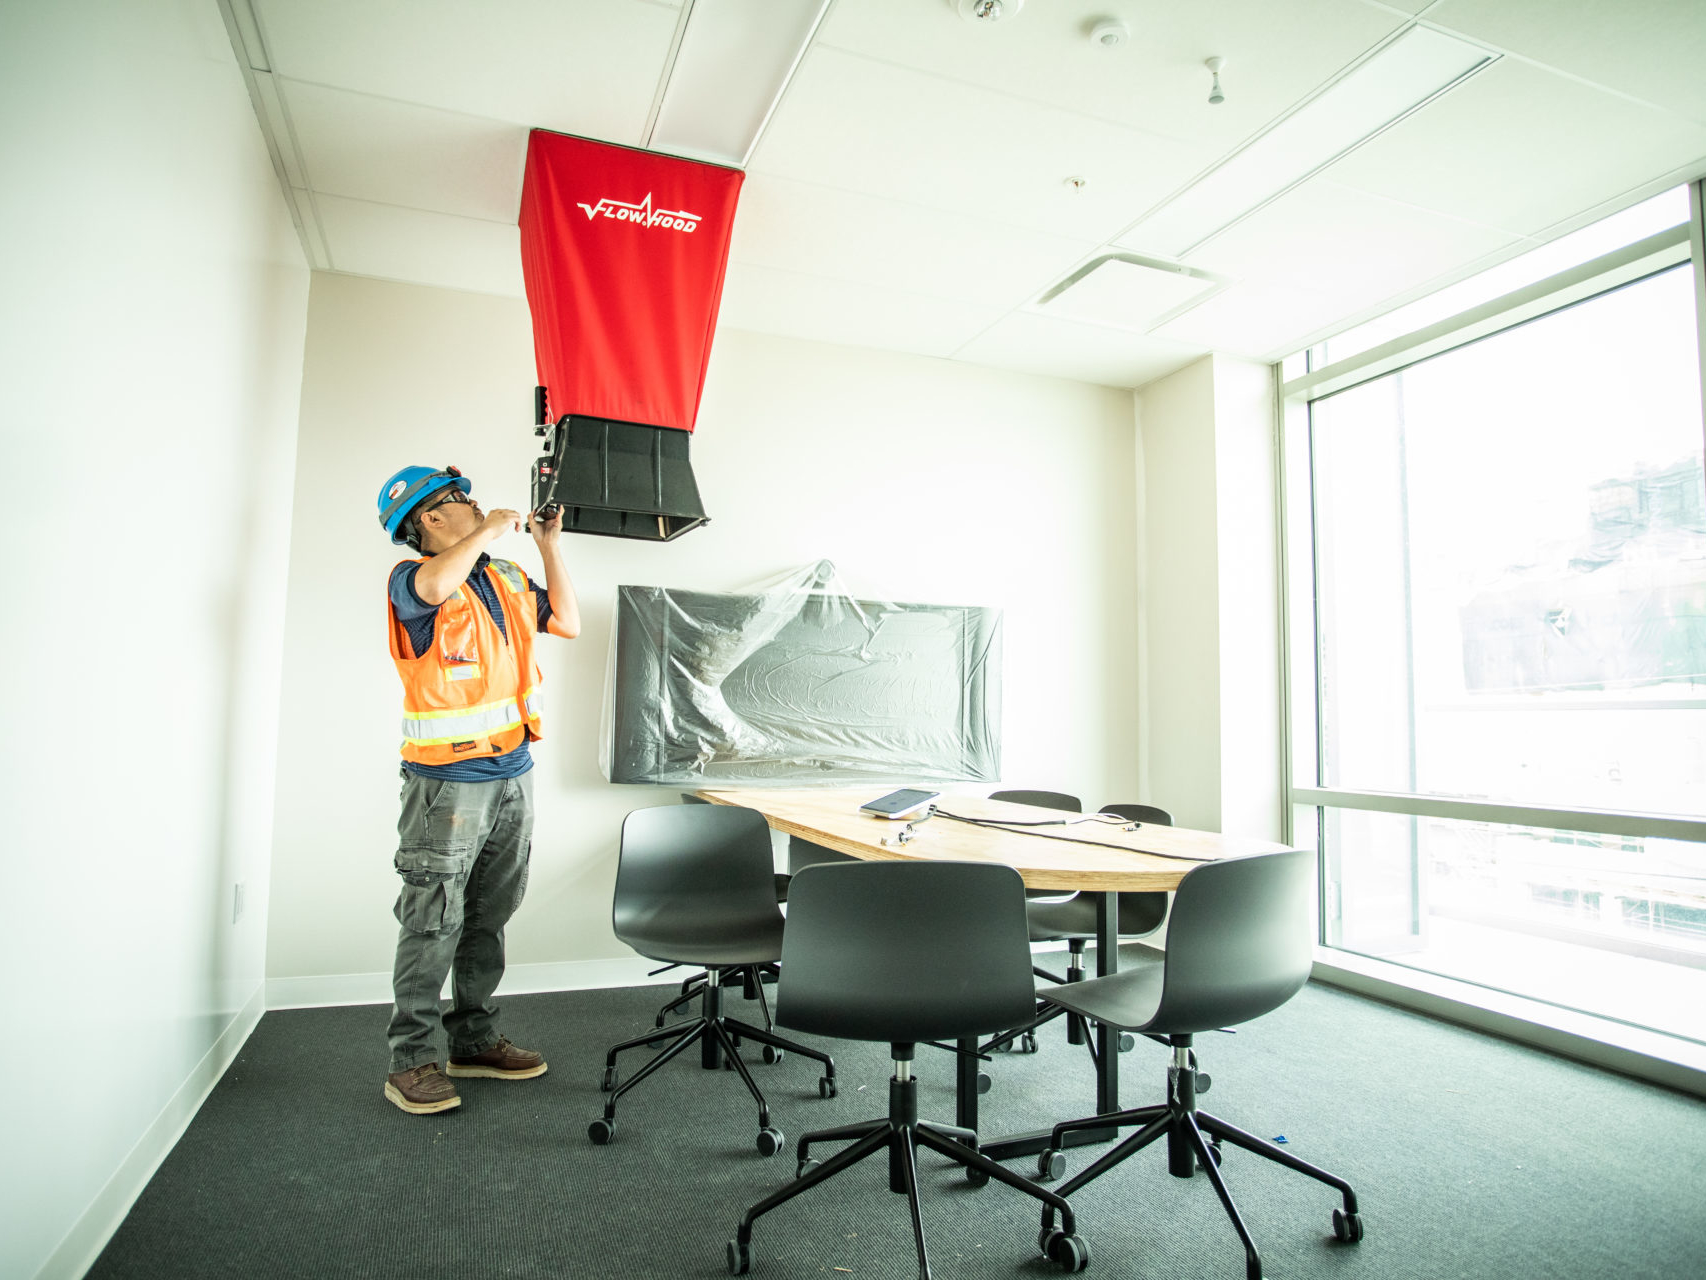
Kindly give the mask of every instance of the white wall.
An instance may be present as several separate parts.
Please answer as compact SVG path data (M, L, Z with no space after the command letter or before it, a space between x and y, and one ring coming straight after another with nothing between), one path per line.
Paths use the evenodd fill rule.
M1279 702L1279 623L1274 477L1272 373L1266 366L1212 355L1137 392L1143 520L1140 566L1142 621L1141 751L1144 798L1170 810L1179 825L1278 840L1282 832Z
M1215 468L1213 360L1207 357L1138 391L1136 399L1144 478L1142 547L1143 677L1141 712L1144 799L1168 809L1181 827L1220 830L1220 747L1218 735L1206 729L1219 723L1218 525Z
M1281 613L1279 599L1276 426L1272 367L1217 355L1214 359L1214 406L1217 497L1220 786L1221 831L1279 840L1283 833L1281 754Z
M61 0L0 6L0 244L5 246L0 368L10 574L0 767L7 816L1 965L8 987L0 1275L78 1275L260 1012L285 558L308 275L215 4L207 0L138 5ZM246 914L232 926L233 885L246 885Z
M599 774L597 737L615 586L626 582L730 590L827 556L856 595L1001 606L1005 611L1004 772L1006 783L1074 791L1091 803L1135 798L1135 461L1130 393L925 359L726 332L717 338L692 455L711 523L669 545L569 535L565 543L587 620L579 641L543 640L548 738L536 748L539 811L529 901L509 931L511 966L558 965L626 955L608 928L619 818L632 807L675 800L675 791L608 785ZM383 580L398 557L374 519L380 482L403 464L462 465L485 501L525 505L533 375L529 317L519 301L316 274L311 297L292 554L269 971L275 1004L340 997L386 1000L394 930L397 682L385 646ZM517 534L497 550L536 568L531 540ZM376 1035L374 1071L385 1055Z

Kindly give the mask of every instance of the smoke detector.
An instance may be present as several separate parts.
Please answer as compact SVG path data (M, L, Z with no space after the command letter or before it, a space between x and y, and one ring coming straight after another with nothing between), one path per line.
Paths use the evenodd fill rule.
M991 25L1017 15L1023 6L1025 0L949 0L962 19L976 25Z
M1094 22L1089 31L1089 38L1093 45L1105 49L1113 49L1125 45L1130 37L1130 29L1123 21L1113 18L1103 18Z

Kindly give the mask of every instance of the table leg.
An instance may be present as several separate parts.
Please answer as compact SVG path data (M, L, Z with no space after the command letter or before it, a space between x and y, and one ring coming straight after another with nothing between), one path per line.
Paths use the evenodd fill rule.
M1119 1111L1119 1031L1104 1024L1097 1025L1098 1061L1097 1084L1097 1113ZM1118 971L1118 894L1114 892L1100 893L1097 908L1097 977L1107 976Z
M1119 1110L1118 1050L1120 1032L1101 1024L1096 1027L1097 1053L1096 1108L1099 1114ZM1097 977L1105 976L1118 971L1118 894L1112 891L1097 895ZM979 1145L992 1158L998 1160L1039 1153L1051 1146L1052 1130L1042 1130L1001 1137ZM957 1113L961 1127L976 1129L976 1061L966 1059L962 1054L957 1082ZM1112 1141L1118 1136L1117 1128L1074 1130L1062 1136L1067 1147Z
M980 1061L976 1055L978 1042L977 1037L959 1039L958 1046L961 1051L956 1057L956 1123L959 1127L976 1131L978 1118L978 1076Z

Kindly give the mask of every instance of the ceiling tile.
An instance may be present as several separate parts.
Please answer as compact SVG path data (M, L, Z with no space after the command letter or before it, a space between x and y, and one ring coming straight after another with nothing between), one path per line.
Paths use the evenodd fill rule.
M317 194L314 198L334 271L514 297L525 296L520 264L519 232L516 226Z
M1164 138L1051 107L1025 103L1010 96L821 47L810 51L754 156L750 170L960 213L996 222L1101 242L1188 179L1199 166L1198 152ZM1076 175L1086 181L1076 190L1065 180Z
M1413 17L1428 8L1438 0L1361 0L1372 7L1383 9L1405 17Z
M1706 123L1706 4L1695 0L1443 0L1425 13L1428 24L1453 30L1532 60Z
M1448 217L1316 178L1289 192L1189 254L1188 265L1269 287L1294 287L1357 300L1347 313L1435 278L1460 265L1486 256L1518 239L1509 233Z
M1301 348L1305 339L1334 324L1356 308L1348 298L1325 295L1295 286L1275 287L1245 283L1230 288L1155 330L1155 336L1258 360L1274 360Z
M1504 58L1335 164L1326 174L1336 183L1526 235L1539 232L1678 167L1696 165L1706 154L1706 128L1516 59Z
M732 262L725 278L718 323L723 327L831 343L945 357L999 317L999 310L897 292L887 288Z
M1262 359L1460 277L1523 247L1702 167L1706 130L1706 0L1196 0L1187 6L1032 2L1015 21L984 29L960 21L948 0L844 0L834 6L753 156L732 249L722 320L732 327L952 358L1113 385L1134 385L1212 348ZM527 126L639 145L683 8L674 0L253 0L266 47L264 126L287 108L309 182L307 236L323 233L331 269L521 297L515 216ZM1186 263L1235 283L1150 333L1075 322L1034 309L1040 293L1104 252L1155 206L1314 96L1415 19L1509 53L1505 60L1195 250ZM1131 23L1132 40L1112 51L1091 45L1087 27L1107 13ZM1207 104L1207 56L1224 56L1224 104Z
M1096 247L1096 243L1018 229L978 218L755 173L744 184L730 252L735 261L988 306L1013 307L1029 299L1067 273Z
M334 195L511 223L517 219L528 131L522 126L287 80L279 82L312 189Z
M275 73L297 79L519 124L558 130L631 145L639 143L663 70L678 17L677 6L627 0L408 0L253 0Z
M837 6L826 21L820 43L984 88L1188 141L1200 168L1314 90L1316 86L1403 24L1402 16L1353 0L1199 0L1190 4L1084 6L1080 4L1033 3L1015 18L986 28L967 24L941 0L864 0ZM1125 19L1133 35L1123 46L1105 50L1089 40L1091 26L1106 15ZM1212 54L1227 59L1222 74L1224 103L1208 104L1211 78L1203 63Z
M1171 373L1206 354L1209 347L1026 312L1008 315L954 353L956 359L996 367L1111 386L1133 388Z

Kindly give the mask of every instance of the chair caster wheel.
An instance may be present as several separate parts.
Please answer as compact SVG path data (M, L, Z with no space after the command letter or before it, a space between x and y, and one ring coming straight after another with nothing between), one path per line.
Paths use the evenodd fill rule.
M1118 1052L1125 1053L1132 1051L1135 1047L1135 1037L1127 1033L1121 1033L1118 1038Z
M762 1060L768 1064L774 1064L782 1060L785 1056L784 1051L773 1046L766 1044L762 1050Z
M990 1175L982 1169L966 1166L965 1171L966 1182L973 1187L981 1187L987 1185L990 1180Z
M811 1158L805 1158L798 1161L796 1169L796 1178L803 1178L810 1172L819 1166L819 1161Z
M750 1247L735 1240L727 1241L726 1258L728 1272L732 1275L743 1275L748 1273L751 1264Z
M1040 1230L1037 1243L1040 1253L1046 1258L1051 1256L1051 1249L1055 1239L1063 1237L1065 1233L1055 1226L1045 1226Z
M992 1078L985 1072L979 1071L977 1077L977 1091L980 1095L989 1093L993 1084Z
M1212 1086L1212 1078L1207 1072L1195 1071L1195 1092L1200 1095L1208 1092Z
M833 1078L827 1076L820 1079L818 1089L821 1099L831 1099L836 1097L838 1093L836 1082Z
M1339 1241L1347 1243L1356 1243L1362 1240L1364 1233L1363 1222L1357 1213L1347 1213L1335 1208L1332 1214L1332 1222L1334 1234Z
M1040 1153L1037 1162L1037 1180L1042 1181L1054 1181L1064 1176L1066 1162L1062 1151L1050 1148Z
M606 1145L612 1140L614 1133L614 1122L607 1118L600 1118L593 1121L588 1128L588 1136L595 1145Z
M1049 1257L1066 1272L1073 1273L1082 1271L1088 1266L1089 1254L1087 1246L1079 1236L1056 1232L1050 1242Z
M1034 1054L1038 1052L1038 1043L1037 1038L1034 1032L1025 1032L1022 1038L1022 1052L1029 1054Z
M606 1066L600 1081L600 1092L611 1092L615 1089L617 1082L617 1074L614 1066Z
M1219 1167L1223 1162L1223 1154L1220 1140L1210 1140L1209 1147L1209 1152L1215 1166ZM1203 1163L1199 1157L1196 1163L1196 1168L1200 1169L1204 1167Z
M769 1157L778 1153L785 1144L784 1136L780 1130L767 1126L760 1129L756 1143L757 1149L762 1156Z

